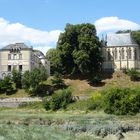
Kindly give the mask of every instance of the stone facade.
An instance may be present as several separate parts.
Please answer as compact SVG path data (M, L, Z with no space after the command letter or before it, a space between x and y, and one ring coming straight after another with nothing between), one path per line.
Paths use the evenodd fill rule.
M111 34L106 36L106 39L103 39L102 42L103 43L102 52L104 61L103 64L103 70L111 71L115 71L125 69L132 69L130 68L140 69L140 48L134 41L131 35L131 33L122 33L120 34Z
M22 72L24 72L28 70L31 70L36 67L40 67L41 65L45 66L48 71L48 75L50 75L50 65L49 61L46 60L44 54L41 52L37 50L35 50L31 47L29 47L23 43L14 43L16 44L11 44L1 49L0 50L0 78L4 77L6 75L11 75L11 71L14 69L18 70Z

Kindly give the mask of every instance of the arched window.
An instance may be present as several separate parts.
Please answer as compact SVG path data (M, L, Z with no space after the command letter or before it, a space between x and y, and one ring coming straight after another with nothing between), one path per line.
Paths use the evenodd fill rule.
M111 60L111 56L110 49L108 49L108 61L110 61Z
M117 59L118 58L117 49L118 48L115 48L114 55L115 59Z
M122 48L121 53L122 59L124 59L124 48Z
M128 59L131 59L132 57L132 52L130 47L128 50Z

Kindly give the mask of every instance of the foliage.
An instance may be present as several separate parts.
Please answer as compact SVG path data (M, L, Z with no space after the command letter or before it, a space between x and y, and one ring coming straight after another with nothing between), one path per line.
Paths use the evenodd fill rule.
M22 84L21 79L22 81L22 76L21 72L14 69L12 72L12 80L15 84L17 89L21 89L22 88Z
M9 93L10 93L14 91L13 84L11 80L11 77L9 76L5 76L3 80L2 78L0 81L0 93L6 93L4 92Z
M120 89L122 88L115 88L117 89L112 89L104 93L105 94L104 99L104 103L103 107L105 112L111 114L121 115L132 114L130 115L138 113L140 110L140 89L134 89L126 88Z
M94 92L91 98L92 102L88 108L89 110L93 110L98 109L96 110L101 109L102 109L103 105L103 98L102 93L97 91L98 92Z
M60 69L61 67L59 54L57 49L49 49L46 54L46 57L49 62L50 60L50 70L51 74L54 74L56 72L60 72Z
M57 67L56 72L61 72L61 74L63 74L70 75L79 73L80 74L84 75L88 75L94 72L99 72L101 68L102 59L101 54L101 50L100 48L101 44L97 36L96 35L96 30L94 25L88 23L86 24L76 24L78 25L67 24L64 32L60 34L57 45L57 48L52 50L52 49L47 53L47 57L50 58L52 65L53 66ZM59 67L59 71L57 71L58 69ZM55 68L53 71L54 72Z
M116 34L125 33L131 33L131 30L120 30L116 32Z
M26 71L23 75L22 80L23 88L27 90L29 92L31 92L35 90L36 88L37 90L37 88L40 83L41 82L47 79L47 70L43 67L39 67L41 68L35 68L31 71Z
M90 81L90 83L94 85L98 85L101 84L101 76L98 75L100 74L91 76Z
M30 83L31 85L30 80L30 71L25 71L22 77L22 87L27 90L30 88Z
M57 89L65 87L65 85L64 81L61 76L60 74L56 73L55 74L51 80L52 84L53 85L55 89Z
M86 111L93 110L91 111L95 110L99 110L102 109L103 96L102 95L100 92L94 92L91 98L85 99L83 100L79 100L73 103L68 106L68 110L77 110Z
M31 95L34 96L38 96L42 97L47 96L53 94L54 90L54 88L50 85L42 84L42 83L38 85L37 86L37 87L32 90Z
M136 31L132 31L132 36L138 45L140 46L140 30Z
M46 99L44 102L44 106L46 110L52 109L53 110L57 110L61 108L64 109L68 106L67 105L71 103L72 101L72 94L70 90L69 89L66 89L58 91L56 93L52 95L53 96L49 99Z
M135 69L131 69L129 70L128 70L127 74L129 75L131 80L134 81L135 81L139 80L139 71L138 73Z

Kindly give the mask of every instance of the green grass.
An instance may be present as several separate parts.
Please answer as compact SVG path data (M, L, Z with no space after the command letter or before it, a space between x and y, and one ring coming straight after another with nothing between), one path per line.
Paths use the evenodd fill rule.
M22 97L20 98L25 97L30 97L30 95L26 92L24 91L26 90L20 89L15 93L11 94L8 94L8 95L4 93L2 94L0 94L0 98L15 98Z
M32 139L33 140L102 140L101 138L97 139L93 133L93 135L86 133L71 131L66 130L58 126L62 125L68 122L69 123L73 124L75 128L80 127L92 129L96 129L108 126L113 128L117 126L122 123L125 124L131 124L135 126L136 125L140 123L140 114L139 114L135 116L117 116L105 114L106 113L99 111L101 112L93 111L95 112L77 111L72 110L70 111L63 111L51 112L53 111L46 112L45 110L35 109L0 109L0 140L21 140L25 139L26 140ZM41 122L43 122L43 126L42 124Z

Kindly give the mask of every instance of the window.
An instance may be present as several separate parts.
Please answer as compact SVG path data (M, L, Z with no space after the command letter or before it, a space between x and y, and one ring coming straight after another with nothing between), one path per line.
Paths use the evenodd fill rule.
M116 60L118 58L117 49L116 47L114 53L115 53L114 56Z
M22 65L19 65L19 70L21 73L22 69Z
M135 47L134 52L134 60L137 60L137 52Z
M132 54L131 49L130 47L128 50L128 59L131 59L132 58Z
M122 59L124 59L124 48L122 48L121 53Z
M19 58L21 61L22 57L22 54L19 54Z
M11 65L8 65L8 70L10 73L11 69Z
M11 54L8 54L8 60L11 60Z
M15 60L17 59L17 55L15 53L13 56L14 61Z
M108 49L108 59L110 62L111 58L110 49Z

